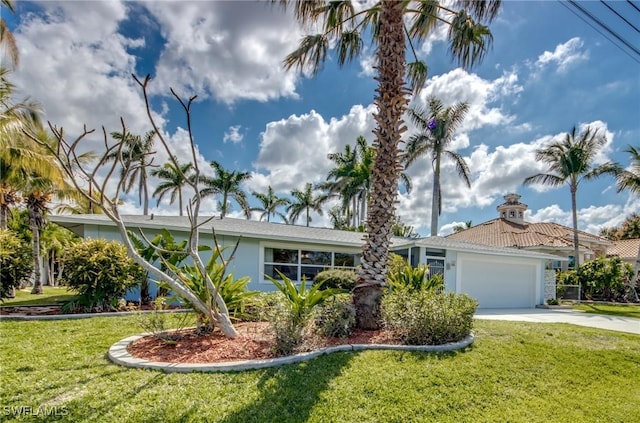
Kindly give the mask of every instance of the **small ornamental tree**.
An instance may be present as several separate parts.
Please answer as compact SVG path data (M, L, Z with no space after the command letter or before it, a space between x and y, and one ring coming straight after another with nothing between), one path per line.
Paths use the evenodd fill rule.
M114 309L119 299L124 296L127 290L137 285L146 274L132 258L128 256L126 248L122 244L115 241L107 241L103 239L89 239L75 245L69 250L65 259L65 270L62 282L70 288L78 292L79 296L77 300L78 305L88 309Z
M25 133L32 139L52 152L67 176L90 204L99 207L108 218L115 224L129 255L156 280L163 283L197 310L204 315L211 328L218 327L226 337L235 338L238 334L230 319L228 309L223 299L208 273L204 262L198 253L199 247L200 233L211 219L206 220L199 217L201 198L199 186L202 177L198 162L198 153L193 140L191 120L191 107L196 96L191 97L185 101L171 90L174 97L180 104L185 112L190 143L192 170L186 182L193 195L187 209L187 216L190 224L188 242L182 253L204 278L204 283L213 300L207 303L201 300L198 295L173 272L159 268L142 256L139 251L145 247L133 243L129 236L129 230L119 210L118 199L125 192L128 178L132 173L137 171L141 163L131 163L125 155L127 148L126 141L130 135L123 119L121 119L121 139L109 139L107 129L102 127L102 135L105 151L97 161L88 165L82 162L81 157L82 143L95 131L86 128L72 141L62 128L49 123L50 128L56 140L56 148L42 144L34 134ZM133 76L135 81L141 89L145 101L147 116L161 146L175 168L181 172L177 159L162 131L158 126L151 110L148 92L149 76L141 80ZM144 243L158 251L158 256L162 256L163 249L154 246L141 230L138 234ZM93 196L86 190L87 185L98 188L99 196ZM222 260L222 265L226 272L228 261Z
M33 268L33 260L30 246L13 232L9 230L0 230L0 302L10 296L14 289L19 287L22 282L27 280Z

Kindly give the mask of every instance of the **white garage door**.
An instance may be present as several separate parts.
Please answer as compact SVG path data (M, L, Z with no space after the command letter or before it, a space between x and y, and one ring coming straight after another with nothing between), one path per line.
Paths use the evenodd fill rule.
M536 275L537 263L533 261L520 261L508 258L501 259L485 256L470 256L458 255L458 272L460 292L464 293L476 299L479 303L479 308L525 308L534 307L536 303Z

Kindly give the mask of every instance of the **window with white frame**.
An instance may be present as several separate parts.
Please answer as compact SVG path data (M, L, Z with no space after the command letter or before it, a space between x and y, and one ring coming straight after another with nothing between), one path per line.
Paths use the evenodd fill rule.
M360 258L358 254L325 250L317 250L306 248L294 249L290 248L268 247L264 247L264 258L263 271L265 275L277 279L281 279L279 272L293 281L312 280L321 271L334 268L351 269L355 269L360 262Z

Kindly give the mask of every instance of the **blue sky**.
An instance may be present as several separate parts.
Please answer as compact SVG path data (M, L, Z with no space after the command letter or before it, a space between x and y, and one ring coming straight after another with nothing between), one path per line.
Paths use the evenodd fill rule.
M340 70L331 57L315 79L282 69L282 59L296 47L303 30L284 11L259 2L184 1L180 2L18 2L17 16L8 16L20 49L21 64L12 77L23 95L41 102L48 120L76 136L85 124L90 128L118 131L121 116L134 133L144 133L151 127L146 119L141 94L130 75L152 74L153 109L178 158L188 158L184 116L169 91L170 86L184 98L197 93L192 119L201 163L216 159L226 167L253 173L245 191L265 192L269 184L282 196L308 182L323 182L331 166L326 153L341 151L361 134L372 142L374 81L371 65L372 51ZM552 221L571 226L569 188L522 187L523 178L547 170L534 160L534 151L575 126L598 128L609 140L598 161L614 160L628 166L630 157L622 151L629 145L640 146L640 55L614 44L575 15L568 6L557 1L506 1L492 27L494 46L482 64L470 70L459 69L451 62L443 38L443 27L418 48L429 66L429 79L421 94L412 99L412 105L421 106L429 95L437 95L446 105L466 100L471 108L451 147L466 158L472 173L472 189L463 185L449 162L443 168L443 212L440 218L440 234L450 233L454 225L470 220L475 224L494 218L505 193L518 192L528 206L526 221ZM600 228L619 225L630 213L640 211L640 198L616 193L612 178L583 183L578 193L579 227L596 234ZM415 185L413 193L399 195L397 214L424 235L429 234L432 172L427 157L407 170ZM578 2L638 49L640 34L609 11L601 2ZM606 2L640 28L640 12L625 1ZM177 206L163 202L151 212L177 215ZM135 214L141 210L132 194L122 211ZM326 216L313 216L312 226L330 226ZM215 213L215 200L206 200L203 213ZM100 138L88 138L87 148L99 149ZM167 155L160 151L154 164L165 163Z

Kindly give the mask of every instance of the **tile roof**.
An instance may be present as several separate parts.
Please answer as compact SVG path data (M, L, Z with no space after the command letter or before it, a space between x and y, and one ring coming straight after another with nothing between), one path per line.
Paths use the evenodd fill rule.
M502 218L497 218L447 236L448 239L462 240L477 243L503 247L528 248L536 247L573 248L573 229L568 227L554 223L532 223L526 222L522 224L514 223ZM608 240L583 231L579 231L580 244L593 243L605 246L612 244Z
M632 239L613 241L613 246L607 247L607 256L616 256L626 260L632 259L633 261L637 257L640 246L640 238Z

